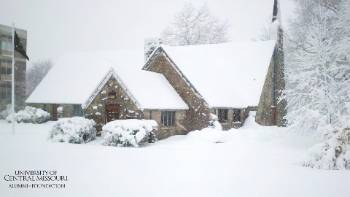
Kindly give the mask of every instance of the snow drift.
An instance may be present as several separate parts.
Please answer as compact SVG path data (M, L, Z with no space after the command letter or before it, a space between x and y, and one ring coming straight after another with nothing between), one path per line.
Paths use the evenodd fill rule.
M328 138L325 142L314 145L308 152L308 156L303 163L304 166L313 168L331 170L350 169L350 144L349 146L350 138L350 129L344 129L341 131L335 131L328 134Z

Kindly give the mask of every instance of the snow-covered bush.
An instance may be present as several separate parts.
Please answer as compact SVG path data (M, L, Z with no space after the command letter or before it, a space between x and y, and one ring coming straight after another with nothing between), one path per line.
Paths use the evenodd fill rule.
M307 159L303 163L304 166L314 168L332 170L346 169L350 170L350 129L344 129L341 131L336 131L332 132L327 135L328 138L326 142L320 143L314 146L309 150Z
M108 123L102 128L103 138L103 144L109 146L119 146L126 147L130 146L137 147L148 143L152 143L156 141L156 137L154 132L158 127L157 121L151 120L145 120L130 119L126 120L116 120Z
M211 118L209 122L209 128L210 128L218 130L222 130L222 126L218 120L218 119L217 115L211 113L211 115L210 113Z
M57 142L65 142L78 144L82 143L86 143L95 139L96 137L96 131L95 127L94 127L96 123L92 120L81 117L74 117L70 118L62 118L60 119L55 123L50 131L49 138L54 141Z
M48 121L49 119L50 121L50 114L47 112L41 109L33 107L27 106L26 105L25 109L21 110L14 114L14 120L19 123L21 122L28 123L43 123ZM6 119L8 122L12 122L13 116L13 114L9 114Z

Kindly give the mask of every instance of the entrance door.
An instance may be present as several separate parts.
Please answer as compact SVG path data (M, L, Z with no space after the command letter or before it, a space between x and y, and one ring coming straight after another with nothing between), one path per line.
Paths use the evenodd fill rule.
M106 117L106 122L109 122L114 120L119 119L120 111L120 106L117 104L107 104L105 105Z

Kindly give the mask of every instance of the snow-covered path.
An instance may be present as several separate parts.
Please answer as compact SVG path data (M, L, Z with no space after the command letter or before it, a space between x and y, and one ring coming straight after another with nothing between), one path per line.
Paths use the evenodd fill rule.
M350 171L331 171L317 170L301 167L297 164L302 158L305 150L315 142L308 137L304 137L291 134L280 128L256 126L251 120L244 128L227 132L213 131L201 132L195 131L186 136L175 136L143 148L121 148L101 146L96 142L84 145L53 143L47 141L47 132L53 122L40 125L20 124L15 135L10 134L10 125L0 120L0 173L1 177L0 186L0 196L161 196L269 196L291 196L315 196L320 197L325 196L349 196L350 190ZM59 174L68 176L68 181L65 189L10 189L2 177L6 174L13 174L13 170L57 170Z

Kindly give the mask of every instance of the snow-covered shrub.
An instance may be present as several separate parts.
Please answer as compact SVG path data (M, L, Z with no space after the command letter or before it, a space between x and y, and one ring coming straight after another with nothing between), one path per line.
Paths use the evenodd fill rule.
M217 115L211 113L211 115L210 113L211 118L209 122L209 128L210 128L218 130L222 130L222 126L218 120L218 119Z
M14 120L19 123L21 122L28 123L43 123L48 121L49 119L50 121L50 114L47 112L41 109L33 107L27 106L26 105L25 109L21 110L14 114ZM6 119L8 122L12 122L13 114L9 114Z
M148 143L152 143L156 141L156 137L154 132L158 127L157 121L151 120L145 120L130 119L126 120L116 120L108 123L102 128L103 138L103 144L109 146L119 146L126 147L130 146L137 147Z
M328 134L328 138L326 142L320 143L314 146L310 149L308 153L308 157L303 163L304 166L314 168L332 170L346 169L350 170L350 146L349 142L350 136L350 129L344 129L341 131L335 131Z
M7 108L1 111L0 112L0 119L6 119L9 114L11 114L11 107L12 106L8 105L5 107Z
M82 143L86 143L95 139L96 137L96 131L95 127L94 127L96 123L92 120L81 117L74 117L70 118L62 118L60 119L55 123L50 131L49 138L54 141L57 142L65 142L78 144Z

